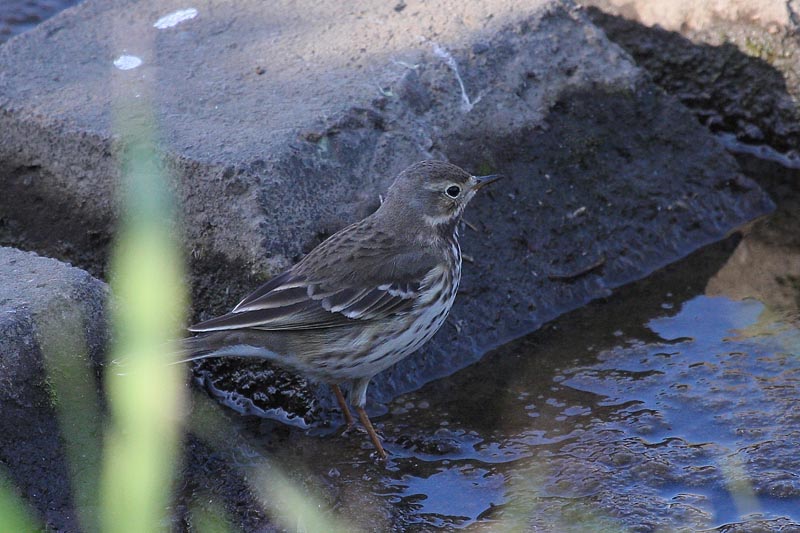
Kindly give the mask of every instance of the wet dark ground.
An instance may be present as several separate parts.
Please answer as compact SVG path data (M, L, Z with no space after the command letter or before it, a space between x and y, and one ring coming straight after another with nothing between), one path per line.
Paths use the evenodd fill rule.
M770 192L780 207L775 213L645 279L552 322L536 332L485 356L479 363L390 403L389 413L374 420L391 456L385 465L375 462L366 436L359 432L313 436L257 418L226 414L227 422L194 443L184 502L208 493L238 498L255 490L247 481L266 466L282 468L328 516L336 516L358 529L419 531L442 527L486 531L525 530L550 531L800 531L800 236L800 172L741 155L741 166ZM269 527L257 498L250 505L228 506L231 522L251 531ZM242 474L222 482L213 469ZM202 441L222 444L209 453Z

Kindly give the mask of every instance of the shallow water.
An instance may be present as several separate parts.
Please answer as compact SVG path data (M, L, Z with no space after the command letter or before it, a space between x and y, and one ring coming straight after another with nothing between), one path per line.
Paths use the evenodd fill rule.
M528 352L497 354L461 375L399 400L383 428L387 434L424 431L403 426L424 421L432 437L419 436L422 446L395 441L390 447L395 465L425 461L425 468L406 475L384 475L383 483L393 488L407 523L467 525L485 520L518 522L550 531L602 529L670 530L712 528L732 523L784 519L800 524L800 440L800 407L797 395L800 366L797 350L800 340L796 321L776 319L761 302L700 295L678 302L664 294L664 312L652 317L608 317L600 306L581 321L591 332L593 319L609 324L641 320L648 330L644 335L616 327L614 340L585 334L577 337L571 327L554 331L543 345L529 338L520 347ZM511 364L496 362L499 357L514 359ZM548 360L531 361L531 354Z
M212 455L223 464L244 470L279 466L310 496L315 493L321 510L364 530L427 530L433 528L502 531L510 529L548 531L663 531L717 529L721 531L800 531L800 246L798 240L797 180L765 182L781 205L776 213L743 229L743 235L709 247L652 276L554 321L536 332L487 355L478 364L393 401L387 414L374 420L391 456L385 465L375 462L366 436L359 431L313 436L256 417L227 416L235 428L237 444L228 439ZM208 481L196 480L191 490L226 492L213 474ZM236 512L231 519L254 531L268 523Z

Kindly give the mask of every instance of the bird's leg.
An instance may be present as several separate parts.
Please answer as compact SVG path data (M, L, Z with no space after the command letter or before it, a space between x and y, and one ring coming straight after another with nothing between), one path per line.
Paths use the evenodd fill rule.
M346 402L343 394L341 390L337 384L332 384L331 387L334 393L347 425L347 429L350 429L354 424L354 420Z
M388 457L381 443L380 439L375 431L371 422L364 408L360 406L356 406L355 408L363 425L367 431L381 459L384 460Z
M369 435L372 442L382 460L386 459L387 455L375 430L364 408L366 401L366 392L371 376L358 379L354 381L351 393L351 401L355 408L364 427Z

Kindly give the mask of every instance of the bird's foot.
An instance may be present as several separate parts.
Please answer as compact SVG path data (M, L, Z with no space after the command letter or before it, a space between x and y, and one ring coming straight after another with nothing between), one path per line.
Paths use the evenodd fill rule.
M352 420L348 423L345 423L340 430L340 436L348 436L355 431L362 431L362 428L357 427Z

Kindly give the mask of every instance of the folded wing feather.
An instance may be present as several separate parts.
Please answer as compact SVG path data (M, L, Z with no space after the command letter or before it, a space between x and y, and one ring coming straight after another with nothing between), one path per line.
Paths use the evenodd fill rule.
M302 330L346 326L360 320L374 320L409 311L413 308L436 263L432 260L419 261L419 255L413 263L415 268L397 268L396 262L386 268L367 269L360 280L351 275L344 279L323 282L311 279L308 273L288 271L270 280L244 299L229 313L191 326L189 331L202 332L248 328L263 330Z

